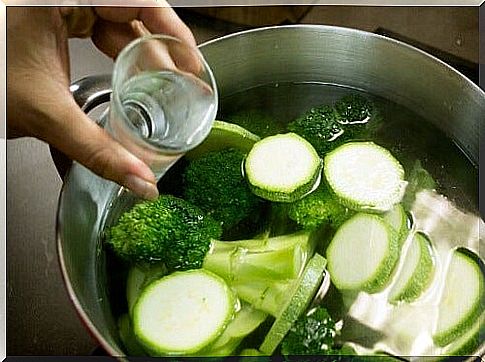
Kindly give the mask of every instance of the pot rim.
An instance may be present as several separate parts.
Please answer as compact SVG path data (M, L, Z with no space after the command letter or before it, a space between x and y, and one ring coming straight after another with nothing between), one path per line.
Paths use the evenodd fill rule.
M347 27L331 25L311 24L292 24L290 25L280 25L261 27L240 31L209 40L199 45L198 47L202 47L227 39L255 32L278 31L283 28L310 29L317 29L334 30L340 32L345 32L375 38L401 47L417 53L424 58L433 60L453 73L453 75L462 80L481 94L481 96L485 98L485 91L478 85L473 82L468 78L457 70L442 60L433 55L405 42L381 35L358 29Z
M458 71L440 59L420 49L401 41L366 31L347 27L313 24L295 24L291 25L283 25L260 27L241 31L229 34L209 40L198 45L198 49L220 41L247 34L263 32L279 31L281 29L318 29L333 30L337 32L358 35L375 38L418 53L424 58L431 60L450 71L455 76L479 93L485 100L485 91ZM63 253L61 232L63 223L61 219L60 211L67 183L63 182L59 195L56 214L56 234L57 256L61 271L62 277L68 296L75 308L75 310L81 321L90 334L110 356L116 357L121 361L127 361L124 357L119 355L117 351L109 344L85 312L75 292L68 274ZM479 348L478 352L479 356L485 355L485 344ZM64 182L71 176L72 165L64 177Z

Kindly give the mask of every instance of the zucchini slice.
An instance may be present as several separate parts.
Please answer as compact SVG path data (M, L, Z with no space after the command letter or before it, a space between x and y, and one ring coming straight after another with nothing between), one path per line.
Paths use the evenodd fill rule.
M134 307L133 314L133 324L134 332L138 340L149 353L154 356L173 355L187 355L195 353L213 342L224 330L235 313L236 301L234 295L223 279L212 273L202 269L176 272L152 283L143 290Z
M234 124L216 120L214 122L208 137L198 146L194 149L188 152L185 156L190 160L195 159L209 152L216 151L227 148L236 148L246 153L250 151L254 144L260 140L260 137L254 134L242 127Z
M474 322L473 326L460 337L447 346L445 348L442 354L449 356L472 356L478 349L480 345L483 341L483 335L485 332L485 315L483 314Z
M292 202L298 200L317 186L320 180L322 164L321 160L312 145L303 138L293 133L287 133L265 138L256 143L247 156L245 163L245 172L252 191L258 196L271 201L280 202Z
M371 214L359 213L347 221L339 228L327 249L328 268L332 282L338 289L363 291L373 293L382 290L388 283L399 257L400 247L396 232L381 217Z
M132 310L138 298L142 291L147 285L156 280L161 278L167 274L167 270L164 264L160 263L155 264L138 264L131 267L128 273L126 289L126 294L128 306L129 314L132 315Z
M402 200L407 183L404 179L404 170L402 166L392 155L388 150L371 142L349 142L337 148L324 157L324 174L331 189L339 198L341 203L348 207L357 211L386 212Z
M480 258L467 249L461 248L455 250L452 255L445 279L445 283L439 306L438 319L435 331L433 337L435 344L439 346L444 346L450 343L462 335L471 328L473 324L481 314L484 308L484 293L485 279L483 273L483 265Z
M402 205L397 203L390 211L386 212L382 215L383 219L391 225L397 233L400 243L403 244L405 240L409 230L408 217Z
M422 294L430 285L433 279L435 270L435 263L433 255L433 250L430 242L426 237L417 232L412 240L405 256L404 263L397 280L390 291L389 298L390 303L395 304L399 302L412 302L419 298Z
M222 334L208 349L196 354L202 356L227 356L232 354L246 336L250 334L264 322L268 315L262 311L254 308L250 304L243 303L240 310L235 315Z
M120 338L125 348L127 356L146 356L146 351L142 347L137 341L132 328L130 317L128 314L124 314L119 317L118 322L118 326Z
M269 331L259 349L264 355L272 355L292 326L299 317L308 307L315 294L320 286L324 276L326 263L325 258L318 254L315 254L306 267L293 295L289 300L282 312L277 318Z

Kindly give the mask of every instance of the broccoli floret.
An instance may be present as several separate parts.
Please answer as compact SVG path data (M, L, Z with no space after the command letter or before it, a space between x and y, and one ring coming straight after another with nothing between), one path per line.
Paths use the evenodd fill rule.
M205 214L197 207L179 198L164 194L155 200L143 202L136 205L130 210L123 214L116 225L109 229L107 241L112 247L116 254L123 259L130 261L144 261L153 262L163 260L170 270L201 268L204 257L210 248L212 239L221 237L222 232L220 224Z
M336 324L324 307L319 306L313 309L307 314L299 318L292 327L281 343L281 353L287 356L310 355L316 356L319 355L328 355L339 354L338 350L334 347L334 339L339 331Z
M352 215L352 211L341 205L331 193L326 186L320 185L318 189L301 199L291 204L289 208L288 216L304 228L309 229L315 229L324 224L328 224L335 228L339 226Z
M278 124L272 117L259 110L245 110L233 114L227 117L227 122L233 123L238 125L246 129L262 138L280 133L284 130L283 126Z
M372 115L373 109L373 105L371 101L364 97L360 95L356 94L352 94L345 96L335 103L335 109L338 115L338 119L339 123L344 124L363 124L367 123L370 119Z
M369 121L374 118L372 102L365 98L357 94L352 94L343 97L335 103L335 107L324 105L317 107L311 109L287 125L289 130L301 136L311 143L321 157L330 151L343 143L352 139L364 137L367 131ZM371 124L376 122L372 120ZM373 127L377 127L374 123Z
M245 157L244 153L235 149L225 149L225 150L210 152L201 157L190 162L184 173L184 198L201 209L210 216L221 223L224 230L230 229L249 216L256 215L263 201L252 193L242 173L242 164Z
M118 256L131 261L162 261L170 272L204 267L224 278L243 300L276 317L289 296L309 256L313 253L314 247L310 232L302 231L293 234L274 237L265 237L229 242L217 240L221 233L220 225L196 206L173 196L163 195L154 201L148 201L138 204L134 208L122 215L118 223L109 230L108 242Z
M320 156L324 156L327 152L341 144L341 137L344 133L342 126L337 122L338 116L334 108L324 105L325 106L316 107L311 109L293 121L288 126L288 130L297 134L304 138L309 142L310 142Z

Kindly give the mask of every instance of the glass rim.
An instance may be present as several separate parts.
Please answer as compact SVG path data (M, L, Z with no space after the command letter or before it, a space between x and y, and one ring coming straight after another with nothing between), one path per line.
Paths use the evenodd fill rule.
M112 93L117 93L115 88L115 82L118 77L119 79L120 64L134 48L147 41L154 40L167 41L174 41L194 51L197 55L202 64L204 72L206 72L209 78L210 82L210 86L214 93L214 96L217 97L217 88L215 79L212 70L201 52L198 46L194 46L187 43L176 37L170 35L162 34L151 34L149 35L145 35L135 38L122 49L114 61L112 83Z
M209 81L213 99L216 106L216 113L218 106L218 91L216 82L212 70L198 47L189 44L174 36L163 34L151 34L135 38L122 49L115 60L113 70L113 74L111 82L111 99L109 109L115 109L117 115L123 119L122 125L128 132L135 132L137 131L126 115L121 104L120 93L116 85L117 79L121 76L120 73L122 67L120 64L128 55L132 50L141 44L151 40L168 41L173 41L195 52L202 65L202 72L206 74ZM138 144L140 141L142 146L154 150L159 149L155 145L145 140L135 139ZM179 154L180 150L174 151L170 149L166 149L163 151L172 154Z

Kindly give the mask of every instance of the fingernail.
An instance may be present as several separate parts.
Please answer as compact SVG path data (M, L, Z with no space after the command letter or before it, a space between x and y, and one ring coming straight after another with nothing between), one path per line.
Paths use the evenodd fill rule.
M145 199L151 200L157 198L159 195L156 185L145 180L135 175L128 175L125 179L124 186L126 187L139 196Z

